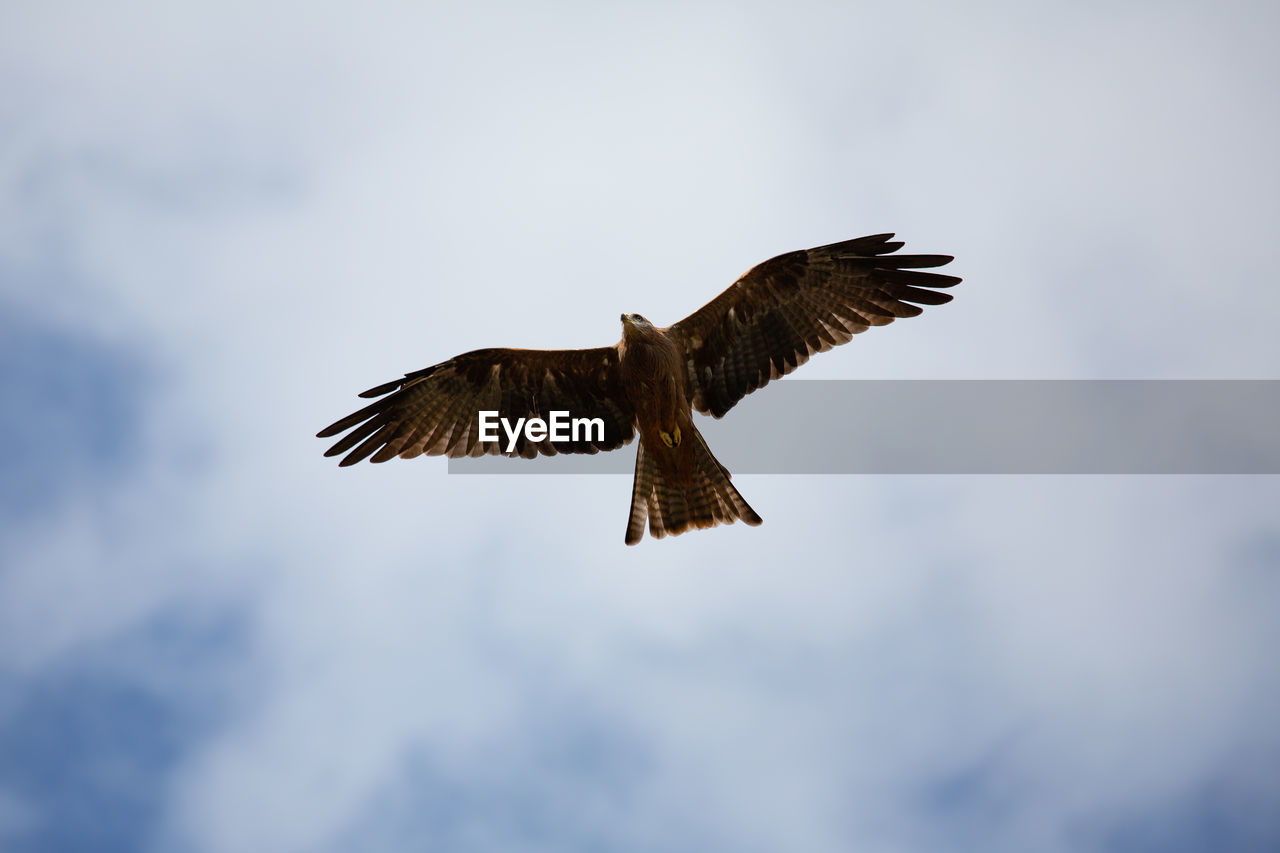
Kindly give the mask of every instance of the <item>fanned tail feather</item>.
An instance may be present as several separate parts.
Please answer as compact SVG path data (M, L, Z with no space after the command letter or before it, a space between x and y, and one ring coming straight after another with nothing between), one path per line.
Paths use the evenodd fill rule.
M625 540L628 545L637 544L643 537L646 521L651 535L656 538L679 534L692 529L707 528L740 520L750 525L760 525L763 519L747 504L731 482L730 474L713 455L699 432L693 427L694 453L694 474L690 483L684 486L671 483L664 476L655 458L647 452L642 437L638 447L630 514Z

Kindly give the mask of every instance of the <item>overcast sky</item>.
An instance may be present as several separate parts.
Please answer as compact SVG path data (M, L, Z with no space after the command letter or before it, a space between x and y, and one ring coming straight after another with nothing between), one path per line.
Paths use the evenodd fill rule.
M700 306L753 264L784 251L892 230L915 251L955 254L956 300L814 359L797 378L1280 379L1275 247L1280 218L1279 8L1271 3L515 4L225 3L4 3L0 19L0 849L18 851L893 851L1248 851L1280 848L1280 484L1275 477L739 476L734 482L765 520L624 547L629 476L456 476L438 458L338 469L313 433L357 406L356 392L470 349L489 346L582 347L616 342L622 310L669 324Z

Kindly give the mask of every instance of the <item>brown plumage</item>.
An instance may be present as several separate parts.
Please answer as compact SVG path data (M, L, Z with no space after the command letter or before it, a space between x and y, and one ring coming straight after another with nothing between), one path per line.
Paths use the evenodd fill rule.
M936 289L955 286L959 277L919 271L951 262L947 255L893 255L903 244L881 234L785 254L756 266L703 308L670 327L659 329L637 314L623 315L623 339L613 346L579 350L486 349L469 352L360 394L381 399L319 431L319 438L345 434L324 455L345 455L340 465L422 455L471 456L507 453L505 434L496 443L479 441L478 412L493 411L512 421L566 410L573 418L599 418L604 424L604 437L532 441L522 433L509 456L609 451L630 442L638 428L640 435L626 543L640 541L646 522L654 537L741 520L753 525L762 521L731 484L729 472L715 459L692 420L692 409L720 418L747 394L803 364L813 354L849 341L855 333L923 312L919 305L942 305L953 297Z

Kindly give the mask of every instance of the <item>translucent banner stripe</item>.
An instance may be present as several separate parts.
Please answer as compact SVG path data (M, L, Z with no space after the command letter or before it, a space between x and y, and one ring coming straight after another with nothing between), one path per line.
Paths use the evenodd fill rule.
M734 474L1280 474L1280 380L854 380L810 381L786 379L747 397L722 420L694 416L715 456ZM619 450L595 455L560 455L529 460L493 456L449 461L450 474L632 474L635 443Z

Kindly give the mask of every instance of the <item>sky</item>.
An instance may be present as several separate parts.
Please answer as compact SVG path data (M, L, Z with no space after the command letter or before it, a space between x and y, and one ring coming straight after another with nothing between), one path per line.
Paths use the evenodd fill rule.
M734 482L764 520L624 547L628 476L457 476L439 458L337 469L314 432L357 406L356 392L473 348L607 346L624 310L668 324L693 311L755 263L789 250L893 230L911 251L955 254L956 299L816 358L795 375L807 379L1280 379L1274 240L1280 223L1278 7L1268 3L742 3L738 4L3 3L0 49L0 505L0 851L870 851L1248 851L1280 849L1280 484L1275 476L749 475Z

